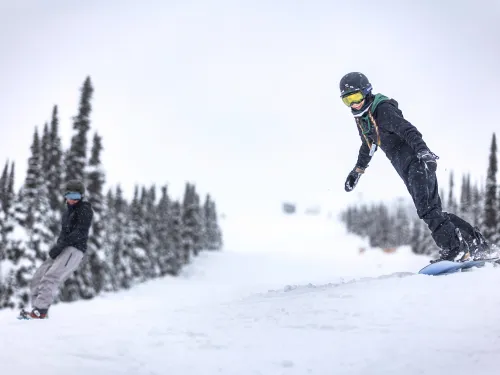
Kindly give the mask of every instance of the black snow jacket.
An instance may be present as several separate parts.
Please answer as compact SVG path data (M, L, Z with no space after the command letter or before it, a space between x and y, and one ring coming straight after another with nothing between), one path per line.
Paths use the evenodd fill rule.
M86 201L80 201L72 206L67 204L67 209L62 217L61 224L61 231L56 244L49 252L50 257L54 259L67 247L72 246L85 253L87 249L87 245L89 233L93 217L93 210L91 204Z
M400 175L406 174L406 171L412 159L416 159L416 154L421 151L429 149L422 138L422 134L411 123L404 119L402 112L399 110L397 101L388 98L381 94L376 94L371 104L364 112L359 115L355 115L356 122L358 126L358 131L362 141L356 166L363 169L367 168L372 156L370 156L370 149L374 143L383 150L386 155Z

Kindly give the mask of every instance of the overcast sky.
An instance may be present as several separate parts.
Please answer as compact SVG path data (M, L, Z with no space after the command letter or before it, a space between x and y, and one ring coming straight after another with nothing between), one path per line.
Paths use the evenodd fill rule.
M230 1L214 0L69 1L0 1L1 84L0 99L0 165L8 159L17 161L18 185L24 177L34 127L49 121L53 104L59 105L63 143L67 148L71 134L71 117L76 114L80 87L88 74L95 85L91 130L101 133L105 149L103 159L108 184L122 183L129 197L135 183L169 183L174 196L179 196L187 179L197 184L201 193L212 192L222 212L246 206L258 207L264 201L278 207L283 198L307 203L326 202L339 208L356 199L380 200L395 195L406 196L406 189L381 150L377 153L354 193L344 193L343 182L356 161L360 140L352 116L339 98L338 82L346 72L364 71L376 91L397 99L405 117L421 131L431 150L440 156L438 174L441 185L447 185L447 171L471 172L474 178L484 180L492 132L500 130L498 103L500 47L500 10L499 1L337 1L330 0Z

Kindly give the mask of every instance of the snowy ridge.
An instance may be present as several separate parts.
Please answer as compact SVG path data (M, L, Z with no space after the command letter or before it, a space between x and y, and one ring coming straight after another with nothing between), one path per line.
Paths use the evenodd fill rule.
M415 276L417 274L410 272L396 272L391 274L378 276L379 277L366 277L357 279L347 280L343 280L337 283L331 283L320 285L316 285L310 283L306 285L286 285L283 289L277 290L270 290L265 294L273 294L288 293L292 292L297 293L301 293L306 292L310 290L327 290L333 288L341 287L345 285L356 283L361 283L387 279L390 278L399 278L411 276Z

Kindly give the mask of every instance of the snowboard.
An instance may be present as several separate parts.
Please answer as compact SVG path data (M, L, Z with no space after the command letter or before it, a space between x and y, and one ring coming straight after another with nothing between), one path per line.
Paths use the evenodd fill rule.
M500 264L500 257L490 258L486 259L465 261L461 262L455 261L441 261L434 263L428 265L420 270L418 273L421 274L434 276L445 275L470 269L476 267L483 267L487 263L495 263Z

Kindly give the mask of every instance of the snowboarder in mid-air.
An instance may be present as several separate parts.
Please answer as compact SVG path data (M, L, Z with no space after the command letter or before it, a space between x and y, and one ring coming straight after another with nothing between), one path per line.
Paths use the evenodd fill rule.
M396 101L379 93L374 95L372 91L372 86L366 76L359 72L352 72L345 75L340 82L340 95L344 104L350 108L355 119L362 142L355 167L350 172L345 183L345 189L348 193L353 190L367 167L373 155L378 148L382 149L405 184L414 202L418 215L429 227L434 241L440 249L440 258L430 261L453 260L462 253L460 260L485 258L490 250L490 246L478 229L454 214L443 211L438 189L436 174L438 156L430 151L417 128L405 119Z
M85 186L80 180L71 180L66 183L64 196L67 208L62 218L60 234L54 246L50 249L48 258L36 271L31 282L31 295L32 311L28 312L23 309L19 315L19 319L48 319L48 311L62 283L78 268L87 249L89 233L93 218L93 210L90 202L84 200Z

